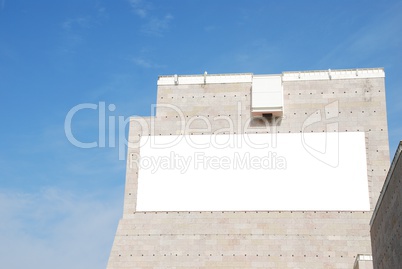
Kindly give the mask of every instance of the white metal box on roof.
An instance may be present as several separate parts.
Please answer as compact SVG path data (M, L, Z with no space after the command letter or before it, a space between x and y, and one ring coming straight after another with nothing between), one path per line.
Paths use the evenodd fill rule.
M283 98L282 75L258 75L253 77L252 84L252 114L255 116L261 116L264 114L271 114L274 116L283 116Z

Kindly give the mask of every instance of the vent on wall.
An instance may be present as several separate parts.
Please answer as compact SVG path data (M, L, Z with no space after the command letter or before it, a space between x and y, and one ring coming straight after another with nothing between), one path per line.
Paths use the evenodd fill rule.
M269 114L276 117L279 117L283 115L283 94L282 79L281 75L254 75L252 81L252 106L251 111L254 116L261 116Z

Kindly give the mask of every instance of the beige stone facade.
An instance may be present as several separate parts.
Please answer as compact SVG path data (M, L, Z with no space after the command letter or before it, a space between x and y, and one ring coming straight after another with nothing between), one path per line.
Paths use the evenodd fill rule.
M303 72L283 72L282 77L284 112L282 117L269 119L271 126L265 127L261 118L252 119L251 108L252 83L246 79L253 74L241 74L227 75L223 78L216 75L159 77L156 117L132 118L130 124L127 168L123 217L120 221L108 263L108 269L127 268L353 268L358 254L371 254L369 222L389 167L389 154L384 77L382 69L360 69L356 70L346 70ZM209 134L222 131L226 127L229 132L241 134L247 132L262 133L339 132L364 132L366 139L367 171L371 211L230 211L140 212L136 210L138 178L138 169L129 162L131 154L141 152L135 143L144 135ZM322 120L303 128L305 120L318 111L322 114ZM209 119L211 125L209 130L202 121L196 121L197 117ZM227 126L229 118L234 126ZM169 105L179 108L180 112L173 109Z
M402 268L402 231L401 227L402 221L402 186L401 182L402 178L402 140L399 145L389 171L371 220L371 234L374 269L391 268Z

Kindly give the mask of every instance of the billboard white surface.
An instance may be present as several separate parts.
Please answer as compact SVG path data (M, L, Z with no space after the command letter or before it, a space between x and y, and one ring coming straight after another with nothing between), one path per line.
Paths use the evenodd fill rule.
M131 155L131 165L139 165L137 201L137 211L230 211L281 210L334 210L369 211L369 202L365 142L364 132L309 133L220 135L165 136L145 136L141 138L140 156Z

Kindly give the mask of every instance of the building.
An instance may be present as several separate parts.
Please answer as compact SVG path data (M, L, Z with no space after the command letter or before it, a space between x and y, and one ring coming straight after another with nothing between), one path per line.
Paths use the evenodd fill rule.
M398 147L393 160L376 206L374 210L372 218L370 222L371 229L370 231L371 235L374 269L387 268L402 268L402 231L401 227L402 221L402 186L401 182L402 178L402 159L401 155L402 149L402 140Z
M130 118L130 125L124 207L123 216L119 223L108 264L108 269L125 268L370 268L371 243L369 222L389 167L389 153L385 96L384 72L382 68L368 69L286 72L276 75L230 74L212 75L208 74L184 76L159 76L156 112L155 116Z

